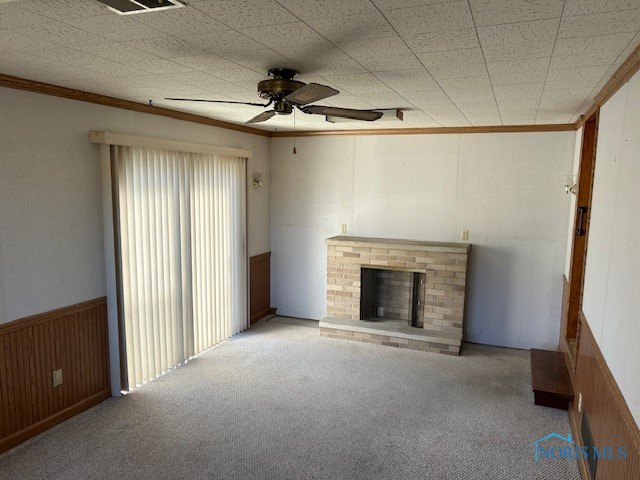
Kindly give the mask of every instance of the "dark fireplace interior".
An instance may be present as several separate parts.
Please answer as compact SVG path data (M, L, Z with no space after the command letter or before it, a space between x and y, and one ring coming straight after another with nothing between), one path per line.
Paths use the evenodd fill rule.
M424 289L425 273L404 271L361 268L360 320L374 321L404 325L423 329Z

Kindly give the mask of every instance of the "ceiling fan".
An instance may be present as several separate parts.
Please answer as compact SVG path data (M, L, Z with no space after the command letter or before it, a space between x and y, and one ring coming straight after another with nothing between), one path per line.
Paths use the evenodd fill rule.
M199 99L177 98L166 98L164 100L206 102L215 103L238 104L262 107L268 107L273 105L273 109L262 112L246 122L250 124L264 122L277 114L282 115L288 115L296 108L306 114L314 114L351 119L355 120L372 121L379 119L384 113L373 110L361 110L309 104L339 94L337 90L325 85L314 83L307 84L293 79L299 72L293 69L285 68L274 68L267 71L270 78L259 82L257 88L259 96L268 101L264 104L258 103Z

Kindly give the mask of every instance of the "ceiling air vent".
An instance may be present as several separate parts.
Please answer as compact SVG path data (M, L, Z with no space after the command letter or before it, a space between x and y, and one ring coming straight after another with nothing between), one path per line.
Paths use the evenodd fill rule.
M121 15L126 15L149 12L155 11L159 11L177 8L184 7L185 5L175 0L97 0L101 3L104 4L112 11Z

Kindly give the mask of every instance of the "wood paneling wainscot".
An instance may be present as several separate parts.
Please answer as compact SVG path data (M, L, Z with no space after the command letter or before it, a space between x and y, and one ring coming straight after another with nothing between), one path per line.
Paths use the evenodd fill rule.
M619 446L626 447L627 459L623 460L599 459L597 465L595 479L590 479L584 459L580 465L583 480L640 480L640 431L608 366L581 311L579 345L575 371L571 374L575 398L570 406L569 412L574 438L579 444L583 445L580 429L583 414L587 415L593 438L596 447L613 446L614 450ZM582 412L578 412L578 394L582 393Z
M0 452L5 451L60 422L110 397L106 298L100 298L86 302L0 325ZM63 384L53 387L53 372L62 368Z
M250 258L250 325L269 314L275 313L276 309L270 307L270 262L271 252L267 252Z

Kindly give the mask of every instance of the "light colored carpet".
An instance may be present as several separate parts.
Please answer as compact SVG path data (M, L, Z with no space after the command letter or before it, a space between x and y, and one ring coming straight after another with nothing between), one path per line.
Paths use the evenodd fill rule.
M316 323L274 317L238 335L126 397L110 399L0 456L0 479L20 479L244 479L580 479L575 461L545 459L535 464L531 442L553 431L566 435L570 430L567 412L534 406L529 383L529 358L508 350L467 348L460 358L320 337Z

